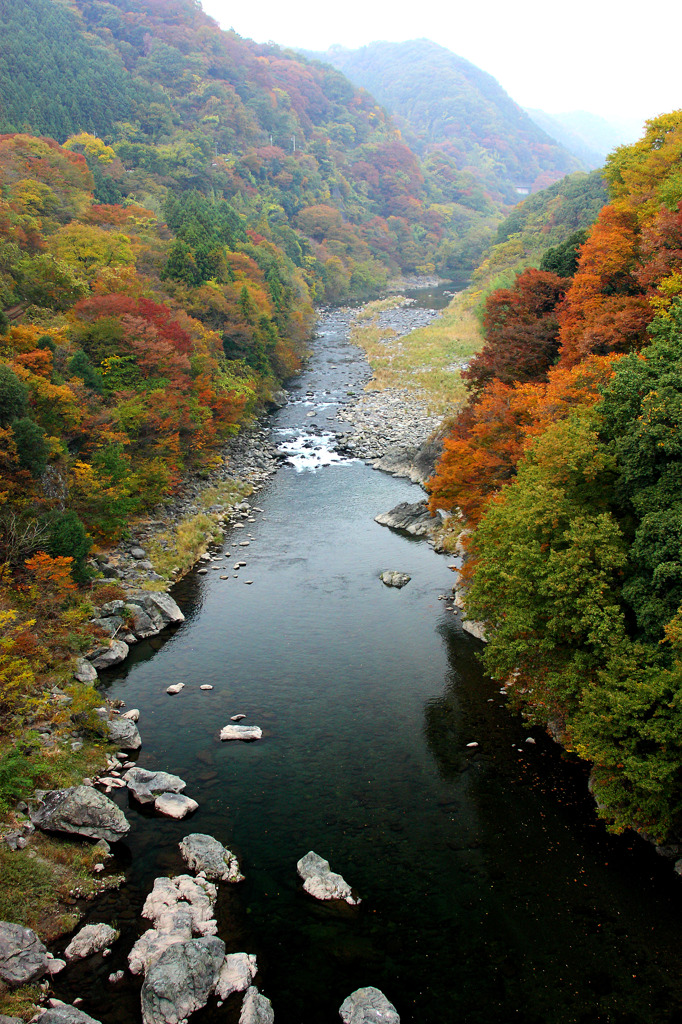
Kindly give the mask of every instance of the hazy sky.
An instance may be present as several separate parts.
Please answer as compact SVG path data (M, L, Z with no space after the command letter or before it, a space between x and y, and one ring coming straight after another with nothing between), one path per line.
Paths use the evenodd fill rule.
M682 107L682 77L680 73L679 50L682 8L673 3L654 31L644 8L626 0L579 0L555 5L547 0L490 0L480 3L434 2L422 4L400 0L341 0L337 2L264 0L236 5L223 0L202 0L204 10L222 25L259 42L272 40L284 46L323 50L335 43L353 48L375 40L400 41L424 36L454 51L494 76L517 103L554 113L582 109L613 119L638 121Z

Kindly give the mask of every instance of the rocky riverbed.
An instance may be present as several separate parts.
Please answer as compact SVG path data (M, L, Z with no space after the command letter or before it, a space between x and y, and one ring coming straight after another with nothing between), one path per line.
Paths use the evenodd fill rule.
M363 394L339 412L339 418L351 426L340 438L340 444L344 449L361 458L377 463L388 455L389 459L384 465L376 464L377 468L407 476L412 476L407 467L419 449L426 444L440 430L441 418L431 414L425 397L405 388L376 389L370 379ZM380 311L374 321L379 328L391 332L390 345L395 348L395 342L414 331L431 323L440 315L437 311L418 307L406 300L395 307ZM424 474L418 472L412 478L423 483ZM404 471L398 472L402 464Z

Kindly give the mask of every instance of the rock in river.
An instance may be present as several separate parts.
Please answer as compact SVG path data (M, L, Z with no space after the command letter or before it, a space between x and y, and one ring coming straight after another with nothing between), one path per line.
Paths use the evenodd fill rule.
M297 870L299 875L304 881L303 889L316 898L322 900L344 900L351 905L360 904L360 899L353 898L351 886L344 880L342 876L330 870L329 862L312 851L311 851L297 862Z
M37 810L32 813L31 820L34 825L44 831L60 832L113 842L119 841L127 835L130 826L123 812L105 795L89 786L79 786L61 790L48 791L44 794Z
M221 741L234 740L258 740L262 738L262 731L260 727L254 726L226 725L221 731L220 736Z
M178 793L185 789L186 783L178 776L161 771L154 772L141 768L135 767L128 770L123 776L130 792L137 801L143 804L152 803L161 793Z
M222 1000L227 999L231 993L247 990L257 972L257 962L255 954L235 953L226 956L215 989L216 995Z
M83 959L110 947L118 936L118 931L106 924L90 924L83 927L73 938L67 947L64 954L67 960Z
M218 841L210 835L195 833L187 836L179 843L180 853L190 869L199 872L203 872L206 878L218 881L240 882L244 877L240 871L237 858Z
M270 1000L263 996L255 986L250 986L247 990L244 999L239 1020L239 1024L274 1024L274 1014Z
M0 925L0 980L11 989L41 979L48 971L48 958L46 948L32 929L23 927L17 924L3 921Z
M426 501L414 503L402 502L388 512L376 516L374 521L381 525L385 525L393 529L405 531L413 536L431 536L437 527L441 526L441 520L439 516L431 516Z
M369 986L355 991L344 1001L340 1008L339 1013L344 1024L400 1024L400 1018L395 1008L378 988Z
M165 950L149 968L142 989L142 1016L144 1024L177 1024L181 1021L186 1021L192 1013L205 1006L216 985L225 957L225 943L213 935L176 944Z
M191 798L177 793L164 792L155 798L154 804L156 811L166 816L177 819L181 819L198 809L198 803Z
M388 587L401 588L405 586L411 579L411 578L408 574L393 570L387 570L381 573L380 577L383 583Z
M42 1024L99 1024L101 1023L76 1007L68 1004L62 1004L48 1009L39 1019Z

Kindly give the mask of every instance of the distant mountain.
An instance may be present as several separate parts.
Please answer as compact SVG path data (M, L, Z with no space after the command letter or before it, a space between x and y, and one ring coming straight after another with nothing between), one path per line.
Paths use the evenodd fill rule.
M606 156L618 146L631 143L639 137L641 126L634 122L630 124L611 122L599 116L583 111L575 111L553 114L549 114L541 110L526 108L526 112L544 131L581 160L592 170L603 166Z
M459 170L473 172L495 200L510 203L518 200L518 195L536 191L583 167L581 162L553 139L518 106L491 75L427 38L402 43L376 42L354 51L335 46L315 56L342 71L353 83L370 91L395 117L410 145L423 155L437 151L454 159Z

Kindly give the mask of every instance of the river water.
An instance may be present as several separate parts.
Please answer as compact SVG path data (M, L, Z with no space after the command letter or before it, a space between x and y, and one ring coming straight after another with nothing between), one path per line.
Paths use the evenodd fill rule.
M229 950L257 953L259 988L272 1000L278 1024L333 1024L342 1000L358 986L377 985L397 1007L404 1024L585 1024L682 1023L680 888L669 867L642 843L609 837L594 818L581 769L566 762L541 734L532 734L506 708L499 687L484 677L476 657L480 648L438 597L453 585L448 559L423 543L378 526L373 517L398 503L424 496L418 487L339 456L333 449L336 409L368 380L368 366L347 340L347 318L339 312L325 316L309 367L293 385L290 404L271 420L273 435L292 458L252 501L264 510L226 537L220 571L189 575L173 592L188 618L174 633L135 648L126 664L103 679L108 696L140 709L141 766L180 774L200 807L191 819L179 822L128 809L132 829L121 855L127 867L127 884L91 908L88 919L114 921L123 932L109 959L93 958L59 981L60 998L84 997L83 1008L105 1024L139 1022L139 982L108 983L142 928L139 910L157 875L182 871L176 844L190 831L209 832L238 854L247 881L220 891L218 925ZM310 849L320 854L358 890L361 906L320 904L301 891L295 864ZM220 744L218 732L238 712L265 730L262 742ZM210 1006L191 1020L237 1022L241 997L235 996L221 1008ZM413 579L401 590L386 588L377 577L384 568L407 571ZM167 685L184 681L180 695L167 696Z

